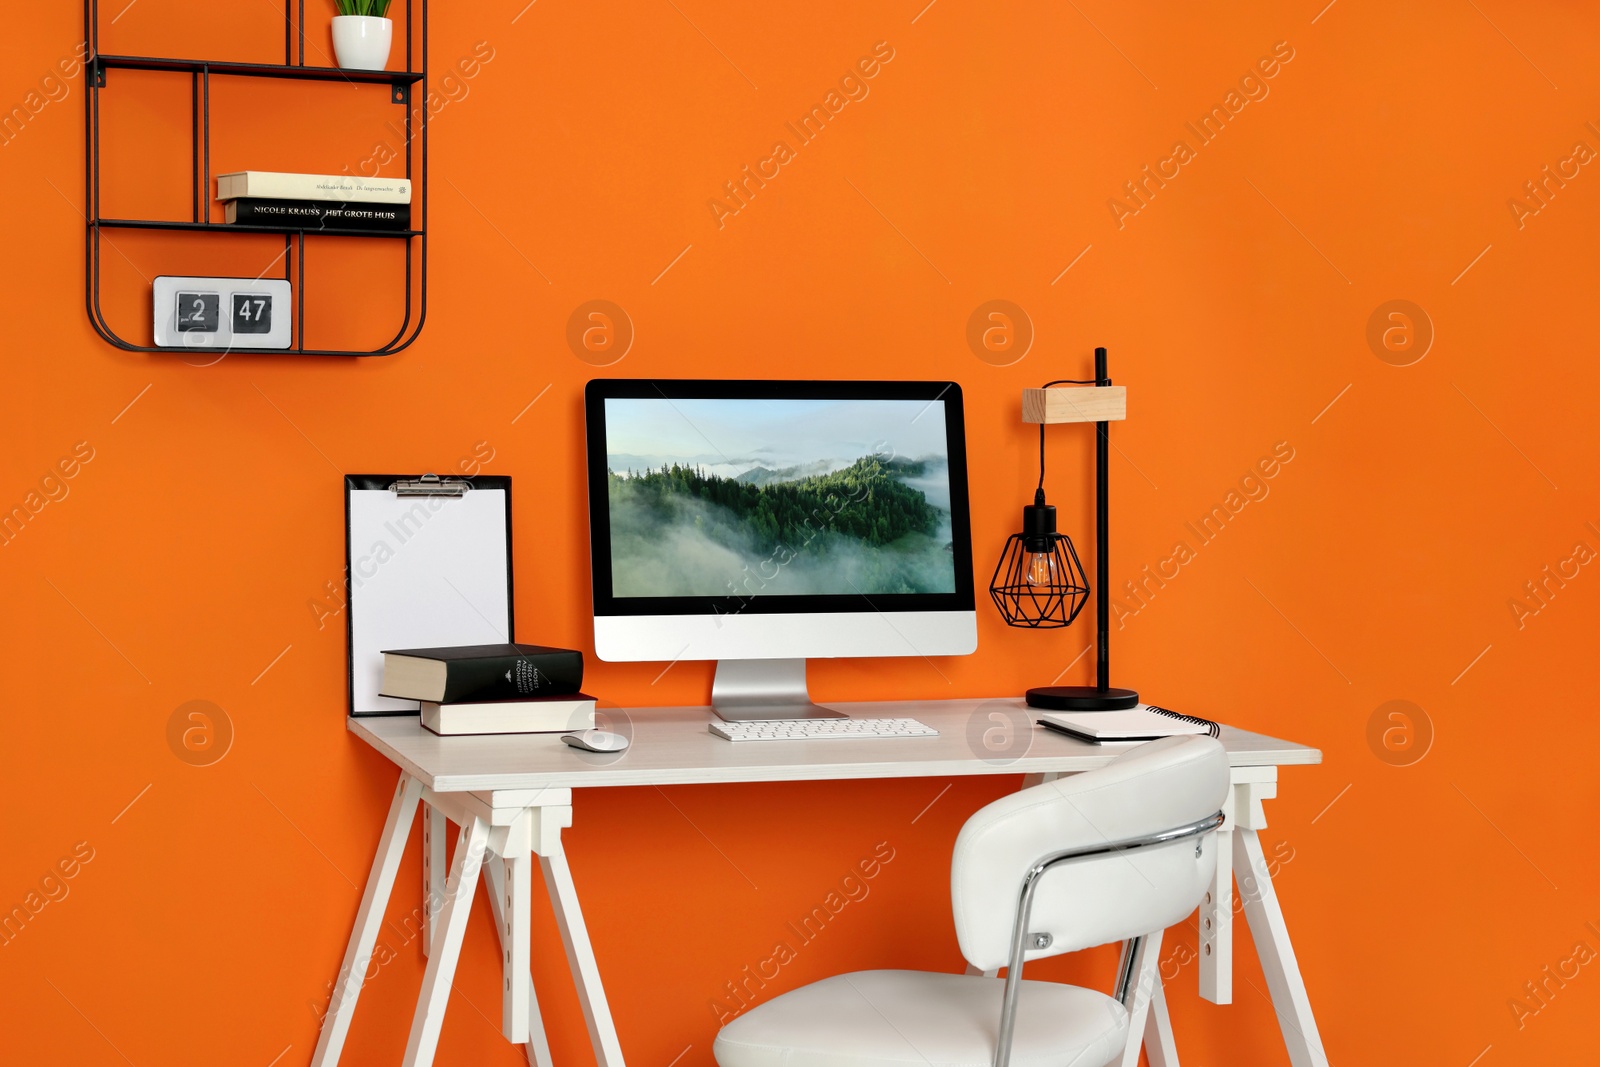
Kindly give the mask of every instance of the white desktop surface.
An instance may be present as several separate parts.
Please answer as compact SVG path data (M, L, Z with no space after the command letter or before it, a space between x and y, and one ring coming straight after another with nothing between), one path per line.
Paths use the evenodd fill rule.
M969 726L977 719L977 737L992 726L987 711L1021 710L1032 724L1036 713L1019 698L829 703L854 717L912 717L940 731L937 737L729 742L708 732L713 713L706 707L625 708L633 743L623 753L591 754L569 747L555 733L443 737L430 733L412 716L351 718L349 729L432 790L445 793L527 789L917 777L1083 771L1100 766L1128 749L1122 745L1097 746L1033 725L1030 744L1018 758L987 756L981 742L969 739ZM1223 725L1220 737L1235 768L1320 764L1322 753L1314 748ZM601 709L602 715L617 716L617 709Z

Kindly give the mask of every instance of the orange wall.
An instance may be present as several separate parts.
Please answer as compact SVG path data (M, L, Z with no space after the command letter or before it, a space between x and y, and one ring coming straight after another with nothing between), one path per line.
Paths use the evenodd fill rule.
M1584 564L1599 547L1592 340L1600 179L1572 156L1600 149L1593 13L1558 4L1243 4L1206 12L1154 5L739 3L436 3L432 66L494 51L434 121L430 319L419 345L388 361L230 358L208 367L114 350L92 334L82 307L82 79L39 84L83 36L72 4L17 8L0 38L0 106L34 108L0 151L8 224L2 506L40 507L0 554L8 715L0 771L13 798L0 861L0 906L23 904L61 860L75 873L0 952L0 1026L8 1062L307 1063L395 773L344 730L344 629L311 606L342 573L342 472L445 469L486 448L486 471L515 476L519 635L589 647L580 387L591 375L952 377L966 388L980 581L1031 489L1033 437L1016 419L1021 387L1089 372L1092 346L1108 345L1132 416L1115 430L1115 585L1194 550L1117 633L1118 678L1160 702L1322 747L1325 764L1286 772L1264 836L1330 1056L1335 1063L1574 1063L1600 1008L1600 869L1593 852L1597 577ZM945 890L949 847L963 818L1016 779L864 783L604 791L580 797L569 844L630 1063L710 1065L714 999L880 843L896 858L763 995L851 967L958 965ZM812 672L821 698L1000 694L1088 671L1089 625L1051 635L1008 630L986 606L975 657L820 665ZM360 164L389 117L351 93L284 90L230 99L216 151L229 168ZM1173 1008L1186 1063L1286 1063L1246 939L1233 1007L1198 1001L1194 965L1174 955ZM119 15L119 49L266 58L279 37L270 9L142 0ZM117 139L127 195L183 206L183 95L125 77ZM420 898L415 854L401 872L385 963L366 989L346 1063L396 1062L422 962L398 931ZM498 963L483 914L470 927L439 1062L521 1063L497 1035ZM707 204L881 41L894 55L830 126L734 216ZM317 288L327 329L366 339L392 314L393 261L352 269L366 249L332 253ZM108 260L108 302L137 330L145 275L264 254L125 237ZM710 666L591 665L592 690L621 705L704 701ZM549 910L536 905L535 964L563 1064L588 1059ZM593 298L624 307L637 337L623 361L599 372L567 348L567 316ZM1051 490L1082 550L1090 547L1089 433L1053 433ZM965 341L969 315L991 298L1023 307L1037 336L1020 362L978 358ZM221 706L234 736L221 761L196 767L175 756L168 720L191 699ZM1421 307L1437 337L1419 363L1368 344L1369 317L1401 298ZM1294 458L1204 546L1187 529L1282 441ZM1370 739L1373 716L1389 700L1412 701L1433 737L1424 758ZM1210 145L1187 129L1276 48L1283 61ZM1170 176L1143 205L1107 206L1147 164ZM1053 964L1055 974L1109 983L1109 957ZM1546 566L1568 568L1541 601L1511 606ZM1540 204L1523 191L1547 164L1570 175ZM78 448L74 478L40 483ZM326 47L323 4L313 0L313 42Z

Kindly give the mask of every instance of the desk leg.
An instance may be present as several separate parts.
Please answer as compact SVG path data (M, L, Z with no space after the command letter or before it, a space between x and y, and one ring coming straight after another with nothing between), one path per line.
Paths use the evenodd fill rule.
M1235 767L1230 772L1231 785L1222 808L1226 820L1215 836L1216 867L1198 913L1198 927L1200 950L1198 981L1200 995L1210 1002L1221 1005L1233 1003L1233 922L1235 906L1233 862L1235 831L1241 828L1259 830L1267 826L1262 802L1276 795L1277 767Z
M509 856L488 865L490 896L502 951L505 1035L510 1042L523 1044L530 1067L553 1067L553 1061L536 993L529 972L531 905L531 853Z
M614 1024L566 856L558 838L548 850L540 853L541 865L595 1053L597 1067L623 1067L624 1062Z
M1200 951L1198 978L1199 994L1206 1000L1219 1005L1232 1003L1232 962L1233 874L1231 867L1233 824L1231 819L1214 834L1217 863L1210 883L1200 906L1198 916Z
M338 1063L370 961L415 814L422 787L420 781L402 772L387 818L359 908L345 956L336 980L328 1012L324 1018L312 1061L312 1067L331 1067Z
M444 903L435 926L422 985L403 1061L404 1067L431 1067L435 1053L472 902L487 843L489 826L474 814L462 828L446 889Z
M446 852L447 823L445 815L432 805L423 803L422 840L423 916L420 943L424 958L428 955L435 915L443 902L445 877L447 869Z
M1174 1035L1164 994L1164 985L1158 973L1152 995L1144 1035L1144 1046L1150 1067L1179 1067Z
M1313 1015L1308 995L1294 952L1256 829L1236 830L1233 864L1247 918L1293 1067L1327 1067L1328 1062Z

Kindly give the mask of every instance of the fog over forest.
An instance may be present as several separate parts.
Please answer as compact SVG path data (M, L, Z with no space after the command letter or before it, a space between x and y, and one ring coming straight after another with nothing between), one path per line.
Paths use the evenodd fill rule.
M679 464L650 470L613 469L609 484L613 596L686 596L921 593L954 591L948 472L943 456L912 460L864 456L838 470L833 462L776 471L756 465L734 478Z
M605 400L613 595L622 597L920 593L954 591L945 408L940 400L637 397Z

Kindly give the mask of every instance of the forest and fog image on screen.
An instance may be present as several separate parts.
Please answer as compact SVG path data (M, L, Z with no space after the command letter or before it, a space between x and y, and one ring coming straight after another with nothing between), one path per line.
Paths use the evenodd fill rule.
M622 597L950 593L955 590L947 445L943 402L888 400L831 400L608 398L605 402L613 596Z

